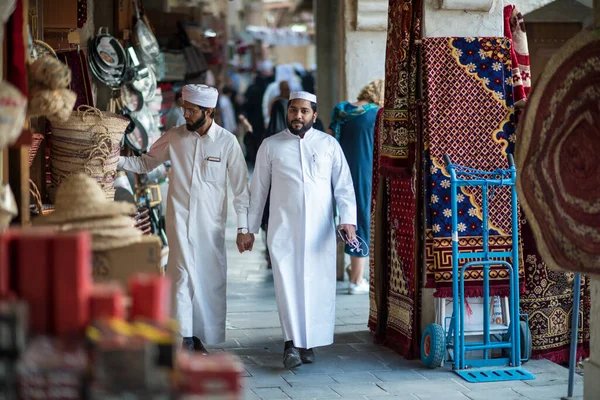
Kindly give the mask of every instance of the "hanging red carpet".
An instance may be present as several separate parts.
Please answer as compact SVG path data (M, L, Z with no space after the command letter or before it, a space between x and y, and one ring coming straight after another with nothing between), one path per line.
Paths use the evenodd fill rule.
M436 288L435 297L452 297L452 256L450 185L449 176L442 161L444 154L448 154L454 163L478 169L492 171L499 168L507 168L506 154L513 152L516 137L514 115L510 43L506 38L423 38L424 124L424 135L426 158L425 182L426 186L425 204L427 222L426 245L427 287ZM462 187L457 197L458 210L459 252L483 251L482 226L481 191ZM489 206L489 219L490 251L512 251L512 227L510 203L510 189L497 187L490 195ZM482 284L483 276L482 269L473 268L466 272L465 296L476 297L483 295ZM492 269L490 273L490 289L492 295L508 295L508 271L504 269ZM521 267L520 276L523 285L523 271Z
M521 239L523 244L526 291L520 295L520 312L529 316L529 325L532 335L532 358L545 358L557 363L565 363L569 360L571 336L571 319L573 304L573 296L574 274L550 269L536 249L534 237L529 224L523 219L521 225ZM582 275L581 292L581 300L579 312L579 332L577 350L578 357L588 357L590 349L590 296L589 279Z
M371 303L369 326L375 333L376 340L394 349L407 358L417 357L420 337L418 329L419 292L417 254L417 194L414 189L414 183L417 177L418 154L417 147L417 104L416 99L418 67L417 59L418 45L416 41L420 38L422 10L422 0L390 0L388 12L388 34L386 51L385 102L383 111L379 115L373 173L372 230L371 272L372 276Z

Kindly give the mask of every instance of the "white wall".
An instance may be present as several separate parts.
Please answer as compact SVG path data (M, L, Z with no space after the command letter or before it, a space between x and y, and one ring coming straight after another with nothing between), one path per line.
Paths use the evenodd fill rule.
M354 101L362 87L371 81L377 79L383 79L385 76L385 53L387 36L387 32L357 31L347 31L345 38L346 44L345 61L346 69L345 74L346 78L345 87L345 100Z

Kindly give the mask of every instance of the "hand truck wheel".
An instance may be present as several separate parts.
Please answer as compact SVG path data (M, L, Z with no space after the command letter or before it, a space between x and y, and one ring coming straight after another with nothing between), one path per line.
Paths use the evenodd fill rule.
M525 321L520 321L520 333L521 355L522 363L526 363L531 357L532 351L532 335L530 329L528 325ZM509 358L511 354L511 348L502 349L503 357ZM510 340L510 333L512 328L510 325L508 332L504 335L505 341Z
M426 326L422 336L420 351L421 360L424 365L430 368L436 368L441 366L444 360L445 350L445 333L443 327L438 324L433 323Z

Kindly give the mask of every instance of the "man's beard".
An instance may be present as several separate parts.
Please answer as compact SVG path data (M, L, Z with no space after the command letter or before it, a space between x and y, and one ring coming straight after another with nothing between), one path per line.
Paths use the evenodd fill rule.
M195 122L191 124L190 123L186 123L187 130L191 132L195 132L203 126L207 118L206 112L202 111L203 112L203 116Z
M303 123L302 127L297 129L293 127L293 123L288 123L287 125L289 130L292 134L297 135L299 136L304 134L313 127L313 122L312 120L305 124ZM299 121L294 121L297 122L301 122Z

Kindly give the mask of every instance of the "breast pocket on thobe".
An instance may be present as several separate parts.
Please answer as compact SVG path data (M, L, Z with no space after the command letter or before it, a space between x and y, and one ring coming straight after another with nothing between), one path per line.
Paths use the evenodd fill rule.
M331 175L331 158L325 153L320 154L315 152L312 156L311 170L312 174L315 179L328 179Z
M204 161L202 171L202 177L205 182L211 182L215 183L222 180L223 170L225 163L220 157L213 156L215 157L208 156Z

